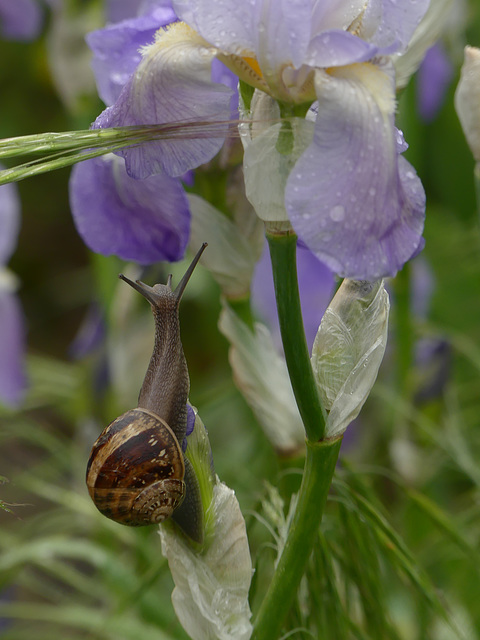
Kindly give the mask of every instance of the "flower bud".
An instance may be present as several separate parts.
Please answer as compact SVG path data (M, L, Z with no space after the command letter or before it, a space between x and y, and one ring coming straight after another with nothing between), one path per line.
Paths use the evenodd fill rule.
M465 49L465 55L464 62L462 67L460 80L455 93L455 107L465 135L473 155L478 164L480 161L480 49L467 46Z
M342 434L350 423L359 413L375 381L385 350L387 339L389 307L389 299L382 280L373 282L345 279L326 311L321 323L313 346L311 362L322 403L328 414L326 425L326 437L336 437Z

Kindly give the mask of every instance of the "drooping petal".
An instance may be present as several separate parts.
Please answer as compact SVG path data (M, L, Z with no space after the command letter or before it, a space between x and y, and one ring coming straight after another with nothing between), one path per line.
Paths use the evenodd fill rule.
M7 289L3 288L0 281L0 402L13 407L18 406L23 398L26 387L26 376L24 367L25 347L25 329L23 315L19 301L16 295Z
M1 38L12 40L23 40L27 41L33 39L38 35L42 25L42 12L39 3L34 0L0 0L0 34Z
M6 264L16 247L20 223L20 203L17 184L10 183L0 186L0 266Z
M153 42L156 32L159 28L176 20L176 15L171 7L161 7L149 14L125 20L117 24L111 24L102 29L91 32L86 36L87 43L94 54L92 61L92 66L95 76L99 95L106 105L112 105L118 97L121 90L142 59L140 48Z
M116 103L101 114L94 123L94 128L133 125L171 123L195 120L220 122L229 120L231 116L231 99L235 92L223 85L211 81L211 63L217 51L183 23L176 23L160 34L155 44L148 48L134 75L123 89ZM152 141L134 148L126 149L121 152L125 159L128 173L133 177L141 179L163 171L173 176L179 176L209 160L218 152L223 143L225 134L217 133L218 137L207 136L195 139L167 139Z
M115 254L125 260L132 260L144 265L162 260L175 261L183 256L188 240L190 216L188 202L180 181L165 175L158 175L139 181L127 176L122 159L110 155L78 164L73 169L70 184L70 200L73 217L78 230L84 241L93 251L107 255Z
M394 99L392 79L378 67L365 63L335 70L330 75L317 70L316 87L319 105L313 142L297 163L288 180L286 191L286 205L291 223L301 239L324 263L341 276L369 280L394 275L403 264L421 249L425 202L424 190L412 167L397 152L397 133L393 123Z

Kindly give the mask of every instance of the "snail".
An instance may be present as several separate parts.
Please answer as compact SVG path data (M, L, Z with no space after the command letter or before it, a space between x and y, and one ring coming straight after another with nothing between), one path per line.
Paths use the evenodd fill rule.
M171 517L193 541L203 542L203 517L198 480L190 461L183 455L182 446L187 426L187 401L190 384L187 366L180 337L179 306L183 292L207 244L204 243L180 282L173 291L171 287L172 275L168 276L167 283L151 287L139 281L134 282L122 275L118 276L143 295L151 304L155 322L155 337L153 353L141 388L137 407L124 413L105 428L93 446L87 467L86 481L90 496L101 513L120 524L139 526L159 523Z

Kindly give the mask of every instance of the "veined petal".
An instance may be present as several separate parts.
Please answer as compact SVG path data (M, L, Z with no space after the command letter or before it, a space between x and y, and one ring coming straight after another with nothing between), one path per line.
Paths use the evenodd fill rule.
M311 20L312 8L311 3L304 0L252 0L248 3L235 0L223 0L212 3L211 0L174 0L173 4L178 15L210 42L224 52L246 57L256 57L266 80L276 82L279 77L278 70L284 65L301 66L311 35Z
M373 280L393 275L424 245L421 236L423 229L425 198L422 186L412 167L397 153L396 130L393 124L394 95L392 78L378 67L365 63L334 70L331 76L321 71L316 71L316 88L319 104L313 142L297 163L288 180L286 191L286 205L291 223L302 240L320 259L339 275L356 279Z
M406 86L409 79L419 66L426 52L438 39L448 22L455 21L454 14L459 11L458 2L454 3L454 0L431 0L428 10L413 34L410 40L407 50L401 55L397 55L393 56L396 74L396 84L397 90Z
M195 120L225 121L231 118L230 101L235 92L223 85L211 81L211 63L217 51L184 23L176 23L166 30L159 32L156 42L144 51L144 56L135 73L122 91L115 105L106 109L93 124L96 128L132 125L171 123ZM135 178L145 178L150 175L164 171L171 176L179 176L209 160L218 152L224 142L224 136L193 139L156 140L120 152L125 158L128 173Z
M254 54L256 39L255 19L257 0L248 3L235 0L217 0L213 2L209 0L172 0L173 7L178 17L195 30L207 41L219 49L238 55Z
M316 2L312 10L312 33L318 33L323 30L334 29L346 30L361 14L365 7L365 0L322 0L322 2Z
M85 243L94 251L106 255L114 254L124 259L146 264L164 260L173 261L178 260L183 256L188 240L190 216L187 198L180 181L165 175L156 175L141 181L129 177L125 170L123 161L115 156L109 155L80 163L73 168L70 184L70 199L72 212L76 226Z
M18 234L20 223L20 203L17 184L11 183L0 186L0 266L6 264L16 247Z
M0 289L0 401L10 406L18 406L22 399L26 388L26 377L24 367L25 345L25 331L23 315L19 301L16 295L9 291Z
M142 57L140 48L152 42L159 27L166 25L176 20L176 15L171 7L162 7L154 12L124 21L118 24L111 24L104 28L88 33L86 37L87 43L94 54L92 65L99 95L106 105L110 105L114 103L132 73L140 62Z
M368 1L358 34L383 49L382 53L387 54L405 51L415 30L425 14L431 0L404 0L400 2L396 0L370 0Z
M378 49L375 45L368 43L354 35L346 31L336 30L328 30L321 33L310 42L305 60L305 64L315 67L325 67L342 66L358 62L363 62L371 59L376 53Z

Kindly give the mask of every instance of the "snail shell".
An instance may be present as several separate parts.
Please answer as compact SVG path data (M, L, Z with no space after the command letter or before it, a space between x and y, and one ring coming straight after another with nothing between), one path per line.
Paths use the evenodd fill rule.
M176 508L182 503L185 493L185 465L181 448L175 435L166 422L149 410L136 407L120 416L105 429L94 444L87 467L87 486L91 497L100 512L109 518L125 525L138 526L159 523L170 517Z

